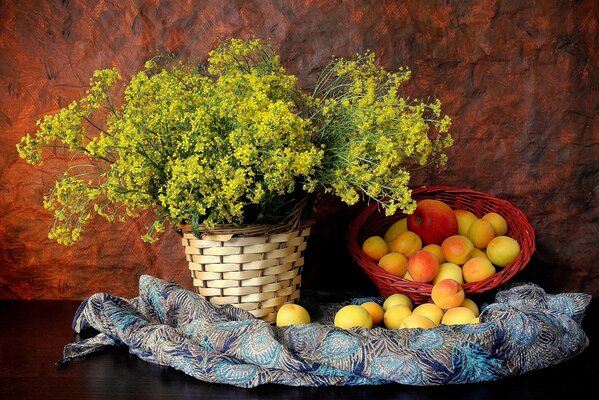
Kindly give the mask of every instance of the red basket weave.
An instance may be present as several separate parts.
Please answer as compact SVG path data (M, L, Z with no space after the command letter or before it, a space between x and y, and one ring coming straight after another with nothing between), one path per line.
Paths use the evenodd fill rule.
M508 230L507 235L518 241L521 247L521 251L518 257L509 265L501 269L494 275L482 281L469 283L465 283L462 287L467 295L481 293L495 288L505 283L525 267L535 249L535 235L532 227L523 213L509 202L484 193L468 189L443 186L425 186L413 190L412 196L415 200L432 199L443 201L453 209L462 209L470 211L480 218L485 214L491 212L496 212L505 218L508 224ZM360 213L356 219L349 225L348 240L349 250L357 264L364 269L376 286L382 296L388 296L395 293L403 293L410 297L415 303L422 303L429 300L433 284L413 282L387 273L361 250L361 245L368 237L376 235L382 236L393 223L406 216L402 212L389 217L379 208L377 203L373 203Z

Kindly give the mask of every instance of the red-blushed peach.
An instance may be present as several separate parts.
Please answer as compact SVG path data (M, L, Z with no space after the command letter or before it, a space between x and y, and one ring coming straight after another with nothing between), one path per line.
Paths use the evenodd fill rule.
M385 311L383 319L385 327L389 329L399 329L403 320L412 314L412 312L410 308L404 305L395 305Z
M416 252L409 257L407 265L407 270L414 281L424 283L432 281L439 271L439 264L436 257L432 253L422 250L417 252Z
M398 236L399 234L404 232L408 230L407 227L407 218L402 218L391 225L387 230L384 236L385 241L390 242Z
M429 329L434 327L437 325L426 316L413 314L405 318L404 318L400 325L400 329L409 328L418 328Z
M425 303L416 307L413 311L413 315L423 315L429 319L437 325L439 324L441 320L444 313L444 310L435 304L433 303Z
M452 279L444 279L434 285L431 292L431 298L436 305L445 310L460 306L464 302L465 294L460 284Z
M384 310L383 309L380 305L375 302L366 302L361 304L361 306L367 310L371 316L373 324L376 325L380 324L382 322L384 314Z
M478 219L470 225L468 231L467 236L471 241L475 248L482 249L486 248L488 244L495 236L495 231L493 227L489 221L482 219Z
M447 310L446 311L442 319L441 323L445 325L456 325L467 324L475 318L476 318L473 312L469 308L463 307L454 307Z
M456 264L452 263L444 263L439 266L439 271L433 280L433 285L440 281L444 279L452 279L456 281L461 284L465 283L464 282L462 272L462 268Z
M516 240L507 236L498 236L489 243L487 247L487 255L490 261L495 265L499 267L505 267L514 261L519 255L521 250L520 246Z
M480 313L477 304L472 300L468 298L465 298L463 304L462 302L461 307L465 307L470 309L474 313L476 317L478 317Z
M492 212L484 215L482 219L489 221L493 227L495 232L495 236L502 236L507 234L508 228L508 224L506 220L500 215L496 213Z
M338 310L334 318L334 326L344 329L349 329L356 327L372 328L373 322L372 318L367 309L358 305L347 305Z
M365 240L362 246L362 251L373 260L378 262L385 254L389 253L389 248L386 241L382 237L378 236L372 236Z
M379 260L378 265L384 270L388 273L399 277L403 277L407 271L407 267L408 259L401 253L392 252L385 255Z
M461 209L453 210L458 222L458 235L466 236L468 229L472 223L477 219L476 215L469 211Z
M457 219L451 207L442 201L431 199L426 199L418 202L415 211L407 217L407 224L408 230L414 232L419 235L424 244L441 244L445 238L458 234L458 224Z
M474 247L471 241L467 237L459 235L454 235L444 240L441 246L445 259L449 262L456 264L461 265L466 262L469 258L471 252Z
M411 299L407 295L400 293L396 293L387 297L383 304L383 308L385 311L392 307L396 305L403 305L407 307L411 310L413 309L413 303Z
M438 263L441 264L445 262L446 261L443 255L442 250L440 245L436 244L430 244L423 247L422 250L427 251L434 255L437 259Z
M465 283L476 282L481 281L488 278L492 276L496 273L496 270L492 263L486 258L480 257L470 258L463 266L462 271Z
M410 231L400 233L393 241L389 242L389 247L392 252L397 252L409 257L414 253L422 249L422 242L419 236L415 233Z

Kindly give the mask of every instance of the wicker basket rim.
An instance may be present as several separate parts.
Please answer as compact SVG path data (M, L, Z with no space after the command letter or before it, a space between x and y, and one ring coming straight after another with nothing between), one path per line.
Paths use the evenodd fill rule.
M302 199L296 204L291 212L284 220L279 223L273 224L250 224L246 226L240 226L232 224L218 224L210 227L203 224L199 225L199 229L203 235L214 236L227 235L233 237L265 236L274 234L294 231L304 229L313 225L314 219L302 220L302 213L308 204L307 199ZM192 233L192 228L190 224L180 224L175 229L180 233Z
M213 236L220 235L230 235L237 237L266 236L279 233L289 232L297 230L301 230L310 227L314 224L314 220L307 220L297 224L282 223L280 224L254 224L243 227L239 227L231 224L219 224L210 228L200 225L200 229L203 235ZM181 233L192 233L191 225L187 224L182 224L177 227L177 230Z

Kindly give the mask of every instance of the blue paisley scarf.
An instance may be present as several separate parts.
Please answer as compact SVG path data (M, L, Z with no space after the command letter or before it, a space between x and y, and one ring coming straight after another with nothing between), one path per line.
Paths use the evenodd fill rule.
M481 324L452 326L441 325L431 329L411 329L389 330L384 328L343 330L334 327L332 323L335 312L350 302L315 305L308 309L316 323L280 328L255 318L246 311L230 306L216 307L198 295L170 282L145 275L140 278L139 296L130 300L102 293L94 294L83 302L77 311L73 323L76 333L91 328L100 332L91 338L65 346L63 363L110 346L127 346L131 353L146 361L175 368L202 381L223 383L243 387L272 383L296 386L371 385L394 383L422 386L490 381L520 374L559 363L583 351L589 343L580 325L592 296L578 293L550 295L534 284L523 284L498 292L494 301L481 310ZM354 304L375 300L381 302L382 298L352 299Z

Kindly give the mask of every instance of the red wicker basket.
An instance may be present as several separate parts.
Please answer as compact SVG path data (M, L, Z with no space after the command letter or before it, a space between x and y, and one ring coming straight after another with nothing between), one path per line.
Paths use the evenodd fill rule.
M519 255L512 263L498 271L495 275L479 282L466 283L462 286L466 294L472 294L481 293L495 288L505 283L525 267L535 249L535 234L524 213L509 202L492 196L488 194L467 189L443 186L424 186L413 190L412 195L415 200L430 199L436 199L444 202L454 209L462 209L470 211L480 218L485 214L491 212L496 212L505 218L508 224L508 230L507 235L517 240L521 247L521 251ZM404 293L417 303L427 302L430 298L432 284L414 282L389 274L382 269L360 249L364 240L371 236L377 235L382 236L391 225L398 220L405 217L401 212L389 217L374 202L360 213L356 219L349 225L348 240L349 251L359 266L363 268L377 287L382 296L388 296L394 293Z

